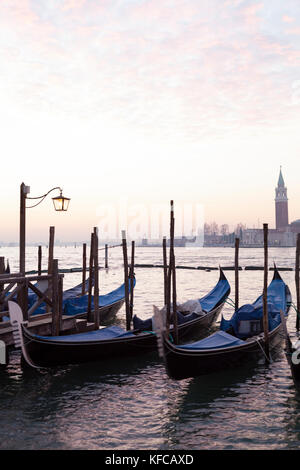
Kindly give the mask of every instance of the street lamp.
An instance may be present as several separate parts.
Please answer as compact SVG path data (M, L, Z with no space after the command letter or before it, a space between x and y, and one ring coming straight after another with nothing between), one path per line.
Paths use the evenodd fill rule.
M38 197L27 197L30 192L30 187L22 183L20 187L20 232L19 255L19 269L21 274L25 276L25 255L26 233L26 209L35 207L39 205L46 198L48 194L55 190L59 190L61 194L57 197L52 198L55 210L58 211L67 211L68 209L70 199L63 196L62 193L62 189L58 187L53 188L43 195ZM26 206L26 200L33 200L38 201L30 206Z
M60 188L60 195L56 197L52 198L55 210L56 211L67 211L68 209L70 198L67 198L62 195L62 191Z

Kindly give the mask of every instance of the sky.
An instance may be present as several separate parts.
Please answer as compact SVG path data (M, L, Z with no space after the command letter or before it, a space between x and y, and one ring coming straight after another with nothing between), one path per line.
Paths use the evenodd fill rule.
M49 225L55 225L57 238L63 240L86 240L94 226L108 225L106 213L115 214L123 207L131 215L137 208L148 215L154 205L167 205L172 198L177 206L201 207L204 221L233 226L240 222L250 227L275 224L274 200L280 165L288 189L290 221L300 218L300 158L300 4L297 0L136 0L0 0L0 37L1 217L0 241L18 241L19 187L22 181L31 188L31 196L40 196L53 187L60 186L71 200L68 213L54 213L50 194L38 208L27 210L27 241L47 240ZM122 220L118 220L117 230L122 229Z

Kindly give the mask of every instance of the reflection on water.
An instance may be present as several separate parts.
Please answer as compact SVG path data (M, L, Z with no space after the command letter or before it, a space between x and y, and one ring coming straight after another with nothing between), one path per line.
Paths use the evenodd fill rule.
M90 364L57 368L41 371L22 369L19 362L20 356L18 352L13 353L8 368L0 371L0 413L1 417L0 448L7 449L241 449L277 449L298 448L300 440L300 398L293 386L288 366L283 354L280 350L269 365L262 361L229 371L176 382L168 378L163 365L154 353L136 358L127 358ZM152 314L152 304L161 305L163 296L162 287L163 277L161 269L140 269L136 268L137 283L135 293L135 313L144 318ZM183 300L200 297L216 284L218 271L178 271L178 297ZM204 265L233 265L233 249L206 249L200 250L184 249L177 252L177 264ZM261 271L241 271L240 276L241 303L252 302L261 293L263 280ZM112 267L108 272L100 271L100 290L107 292L122 282L121 254L115 251L109 259ZM61 266L80 266L81 250L67 249L59 252ZM294 250L271 250L270 261L274 256L278 265L293 266ZM137 249L138 262L161 262L161 251L157 249ZM241 250L242 260L240 264L262 264L262 250ZM285 272L281 274L294 295L294 272ZM65 288L80 282L79 273L65 277ZM294 331L295 315L291 309L289 329ZM233 287L234 273L229 271L225 273ZM118 315L118 321L122 324L125 316L123 308ZM231 307L227 304L224 310L225 317L231 313ZM32 253L32 265L36 259ZM14 262L11 253L9 262ZM234 288L230 295L234 298Z
M251 449L278 448L287 446L283 421L288 407L287 396L290 392L289 387L277 381L275 386L273 382L274 366L278 374L279 363L274 363L268 366L262 364L243 369L190 379L180 399L174 404L170 403L170 421L167 425L168 440L165 447L180 448L184 442L187 449ZM298 407L298 402L294 401L294 406Z
M109 361L105 365L101 363L56 368L41 372L20 368L16 354L7 371L1 375L2 388L0 398L1 422L1 448L18 449L154 449L272 449L299 448L300 426L300 399L293 387L283 354L270 364L251 364L247 367L178 382L168 379L162 364L154 355L150 354L146 357L133 360Z

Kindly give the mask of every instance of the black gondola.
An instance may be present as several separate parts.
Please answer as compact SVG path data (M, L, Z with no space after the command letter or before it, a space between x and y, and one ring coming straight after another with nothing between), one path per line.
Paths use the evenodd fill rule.
M63 293L63 314L79 318L86 317L88 305L88 294L82 295L82 282L74 287L66 290ZM106 294L99 296L99 310L101 321L107 322L113 318L125 302L125 286L124 282L121 286ZM38 299L37 295L33 292L29 292L28 299L28 307L31 308ZM33 313L32 316L41 315L46 314L46 307L43 302ZM85 282L85 291L88 291L89 282L89 278ZM94 310L93 297L92 295L91 305L91 309ZM41 281L45 283L45 290L48 286L48 281ZM137 281L134 278L134 287Z
M111 320L121 308L125 301L125 286L124 282L121 286L106 294L99 296L99 314L102 323ZM86 314L88 306L88 295L82 296L80 291L79 296L74 296L75 288L68 290L68 296L64 295L63 302L63 314L77 317L78 318L86 317ZM94 299L92 295L91 304L91 309L94 310ZM133 284L135 288L136 280L134 277ZM131 280L129 278L129 289ZM88 288L88 279L86 282ZM81 288L81 284L77 287Z
M286 345L285 352L288 364L289 364L293 380L295 387L300 392L300 344L299 339L294 345L291 340L287 329L285 317L281 313L281 317L285 336L285 341Z
M164 334L162 322L158 310L156 323L159 327L158 334L159 339L158 345L164 359L168 375L172 378L178 380L190 377L194 377L238 366L259 355L264 354L264 336L262 326L262 295L251 305L246 305L237 310L229 321L222 319L220 331L216 332L205 339L190 343L175 345ZM291 296L289 288L282 279L277 269L275 269L273 279L268 288L269 334L270 351L282 342L282 325L280 317L280 309L287 315L291 304Z
M23 321L22 311L17 304L11 302L9 306L12 324L17 327L19 336L18 345L22 347L22 353L28 363L40 367L45 367L57 365L95 361L125 355L135 355L152 351L156 349L156 336L153 331L133 330L127 331L117 326L112 326L82 333L61 336L43 337L30 332ZM230 292L230 286L224 274L220 269L220 278L214 289L198 301L209 309L203 315L188 321L179 326L179 338L185 338L199 330L207 328L216 320Z
M300 345L298 344L295 346L291 344L291 346L290 350L286 350L286 354L287 358L291 371L294 384L297 390L300 391Z

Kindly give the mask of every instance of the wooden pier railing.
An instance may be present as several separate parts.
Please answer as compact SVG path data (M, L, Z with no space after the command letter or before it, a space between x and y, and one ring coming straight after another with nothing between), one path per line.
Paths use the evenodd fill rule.
M63 278L63 274L59 274L58 269L58 259L52 260L52 267L51 274L30 276L24 276L20 273L8 274L0 274L0 321L8 314L7 309L7 304L9 300L15 300L22 308L24 320L30 321L33 314L42 303L45 303L49 308L51 312L52 322L52 335L58 335L61 328L62 306ZM28 291L30 290L36 294L36 300L30 308L28 305Z

